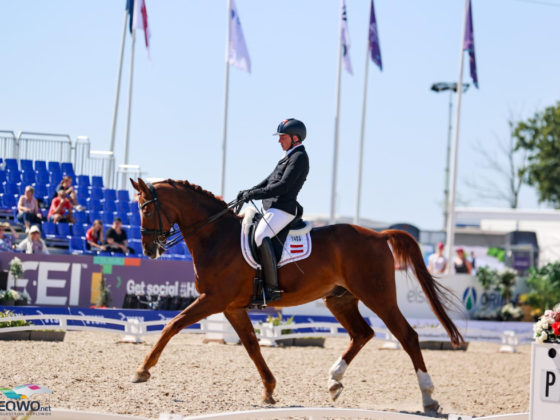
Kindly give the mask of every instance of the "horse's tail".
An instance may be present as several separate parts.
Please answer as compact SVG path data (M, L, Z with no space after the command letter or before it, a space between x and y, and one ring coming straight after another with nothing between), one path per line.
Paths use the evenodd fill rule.
M410 266L413 270L431 306L434 313L444 327L448 334L453 345L458 346L464 343L464 339L455 324L449 317L445 309L454 306L458 306L455 295L448 289L435 280L428 270L425 264L419 247L416 241L411 235L406 232L398 230L386 230L381 232L391 245L395 259L403 270Z

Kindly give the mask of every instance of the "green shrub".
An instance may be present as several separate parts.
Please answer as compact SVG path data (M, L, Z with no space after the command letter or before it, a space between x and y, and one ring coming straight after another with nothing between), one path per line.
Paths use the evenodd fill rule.
M538 269L530 268L526 282L530 290L527 297L527 303L534 308L539 310L541 314L546 310L551 309L560 301L560 261L553 263L549 263Z
M18 320L16 321L4 322L0 323L0 328L16 327L25 326L31 325L31 324L24 320ZM18 315L22 315L20 314L15 314L13 311L5 310L2 312L0 312L0 318L6 318Z

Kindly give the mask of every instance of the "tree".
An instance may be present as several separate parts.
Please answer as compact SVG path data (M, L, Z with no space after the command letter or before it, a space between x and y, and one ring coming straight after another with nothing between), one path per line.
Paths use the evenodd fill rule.
M482 164L482 169L492 175L477 177L477 181L470 180L466 181L466 185L470 188L474 190L479 198L488 201L507 203L508 207L513 208L517 208L519 199L520 189L524 182L524 174L523 170L525 166L527 153L516 149L516 139L514 135L515 122L511 116L508 120L508 124L510 131L510 135L507 140L497 139L497 150L490 150L487 146L479 142L475 148L480 157L480 161Z
M517 141L516 150L524 150L528 152L528 163L520 172L521 175L525 176L528 184L536 188L540 202L547 202L558 208L560 207L560 101L555 106L551 106L537 113L526 121L518 122L513 134Z

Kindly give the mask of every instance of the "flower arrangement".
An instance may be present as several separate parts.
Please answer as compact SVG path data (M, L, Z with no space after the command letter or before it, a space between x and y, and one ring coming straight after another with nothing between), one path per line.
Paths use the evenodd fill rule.
M533 326L534 336L535 340L539 343L560 343L560 303L552 310L547 310Z
M22 262L18 257L14 257L9 263L9 271L13 276L16 280L23 275L23 269Z
M20 299L20 295L16 290L10 289L11 290L0 291L0 303L5 304L13 305L16 301Z

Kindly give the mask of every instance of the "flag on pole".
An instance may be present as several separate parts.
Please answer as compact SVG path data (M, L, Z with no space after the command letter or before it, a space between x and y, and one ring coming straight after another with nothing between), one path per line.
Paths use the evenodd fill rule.
M228 57L227 55L226 60L230 65L237 67L250 73L251 69L251 63L242 28L239 16L235 4L234 0L231 0L231 6L229 24Z
M469 56L470 70L470 74L473 81L474 86L478 89L478 81L476 63L475 55L474 36L472 18L472 10L471 1L469 0L468 6L468 10L466 16L466 28L463 49L464 51L468 51Z
M128 15L129 25L129 32L132 33L133 24L134 4L134 0L126 0L126 10Z
M342 0L342 12L341 17L342 21L341 30L342 55L345 69L348 73L352 75L353 73L349 52L350 46L350 40L348 28L347 15L345 0Z
M151 35L148 24L147 10L146 7L145 0L132 0L134 4L134 9L132 25L132 29L141 29L144 31L146 48L149 50L149 39Z
M371 54L371 58L374 63L382 70L382 63L378 33L378 29L377 26L373 0L371 2L370 22L369 31L369 49Z

